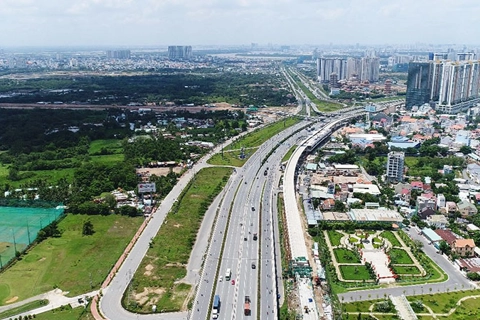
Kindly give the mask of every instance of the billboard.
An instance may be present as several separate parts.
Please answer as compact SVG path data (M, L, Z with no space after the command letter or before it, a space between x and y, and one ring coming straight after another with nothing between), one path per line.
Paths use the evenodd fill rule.
M366 106L365 107L365 111L370 112L376 112L376 106L374 105L368 105Z
M138 191L139 193L143 193L156 192L156 188L155 183L141 183L143 184L138 184Z

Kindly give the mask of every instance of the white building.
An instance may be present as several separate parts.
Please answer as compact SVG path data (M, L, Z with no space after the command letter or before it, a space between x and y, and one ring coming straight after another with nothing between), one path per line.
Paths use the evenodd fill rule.
M404 160L405 156L404 152L397 152L391 151L393 152L389 152L388 156L387 165L387 173L386 171L387 180L402 181L403 181L404 165Z

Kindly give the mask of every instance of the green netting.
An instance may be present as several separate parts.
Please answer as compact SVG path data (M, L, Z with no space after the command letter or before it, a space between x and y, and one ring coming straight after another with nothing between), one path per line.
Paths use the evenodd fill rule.
M46 226L63 214L64 210L61 206L54 208L42 208L20 207L0 207L0 261L2 266L15 256L15 251L23 251L28 245L34 241L39 230Z

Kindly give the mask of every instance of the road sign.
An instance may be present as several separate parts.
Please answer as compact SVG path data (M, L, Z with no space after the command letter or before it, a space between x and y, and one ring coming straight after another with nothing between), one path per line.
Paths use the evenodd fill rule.
M156 187L155 183L145 183L141 184L138 184L138 191L139 193L143 193L156 192Z

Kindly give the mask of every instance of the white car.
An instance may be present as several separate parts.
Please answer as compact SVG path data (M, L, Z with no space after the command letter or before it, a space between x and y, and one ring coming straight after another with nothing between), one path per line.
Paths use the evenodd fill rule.
M223 276L219 276L219 282L222 282L223 278Z

